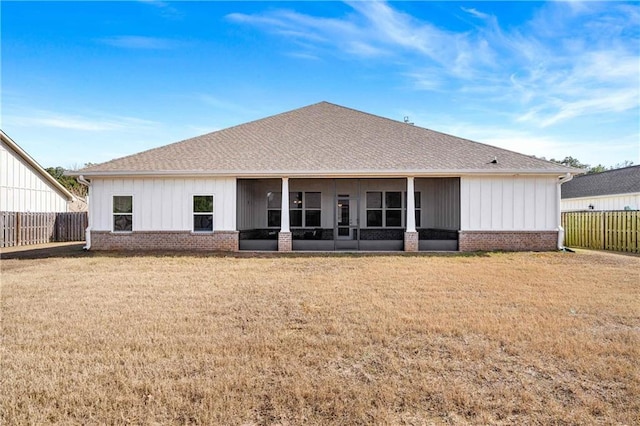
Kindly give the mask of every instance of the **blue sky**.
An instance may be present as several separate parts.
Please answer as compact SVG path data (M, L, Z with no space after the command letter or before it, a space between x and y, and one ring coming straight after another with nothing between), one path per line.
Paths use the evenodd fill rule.
M628 160L640 164L640 4L636 2L273 2L1 2L1 128L42 165L70 168L104 161L325 100L401 121L405 115L417 125L532 155L560 158L571 155L585 163L609 166Z

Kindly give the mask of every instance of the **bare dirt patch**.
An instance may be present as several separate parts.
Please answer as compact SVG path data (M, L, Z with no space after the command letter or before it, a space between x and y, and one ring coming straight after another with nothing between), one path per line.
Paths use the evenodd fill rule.
M2 339L0 367L0 424L30 423L317 424L516 424L640 424L640 258L584 251L577 253L514 253L479 256L332 256L249 258L157 255L151 256L101 255L2 260Z

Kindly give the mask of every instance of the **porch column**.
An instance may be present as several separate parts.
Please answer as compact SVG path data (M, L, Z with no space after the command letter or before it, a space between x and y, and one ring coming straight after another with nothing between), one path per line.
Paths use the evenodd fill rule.
M408 252L414 252L418 251L419 241L419 236L416 229L415 216L415 192L414 177L407 177L407 205L406 228L404 239L404 250Z
M289 205L289 177L282 177L281 204L281 228L278 237L278 251L285 252L290 252L292 249L292 238L290 230Z

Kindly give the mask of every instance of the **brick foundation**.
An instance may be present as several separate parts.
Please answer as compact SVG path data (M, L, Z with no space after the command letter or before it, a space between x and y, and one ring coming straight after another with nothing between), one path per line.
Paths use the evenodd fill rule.
M278 235L278 251L281 252L291 252L292 250L292 233L290 232L279 232Z
M419 232L404 232L404 252L417 252L419 249Z
M557 249L557 245L558 231L459 231L459 252L506 250L507 251L551 251Z
M234 252L239 251L239 233L235 231L215 231L211 233L194 233L187 231L137 231L129 233L114 233L106 231L91 231L91 250L159 250L182 251L223 251Z

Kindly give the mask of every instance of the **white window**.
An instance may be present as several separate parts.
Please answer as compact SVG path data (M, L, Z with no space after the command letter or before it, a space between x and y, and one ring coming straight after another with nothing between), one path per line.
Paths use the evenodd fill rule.
M193 195L193 232L213 232L213 214L214 210L213 195Z
M132 232L133 204L133 196L113 196L113 207L112 211L113 215L113 232Z

